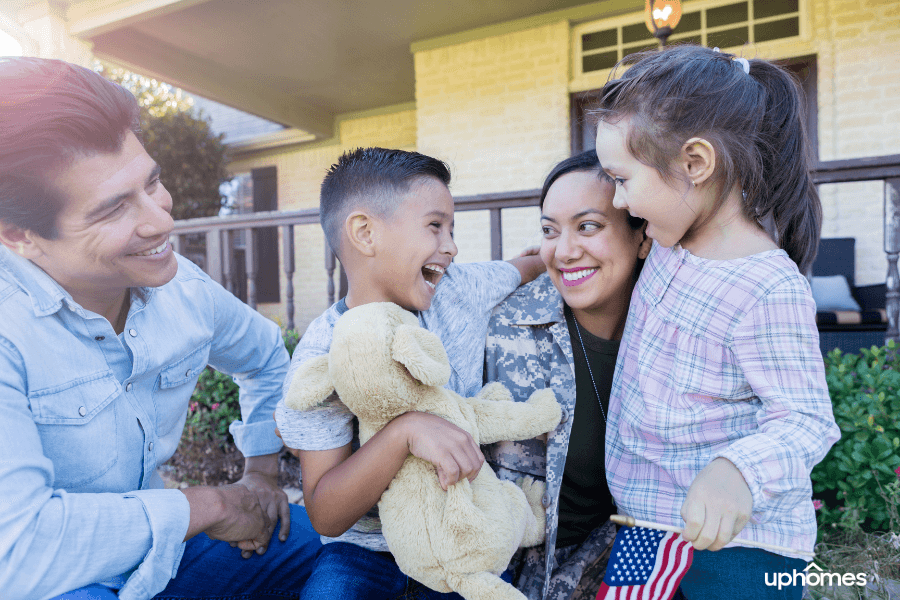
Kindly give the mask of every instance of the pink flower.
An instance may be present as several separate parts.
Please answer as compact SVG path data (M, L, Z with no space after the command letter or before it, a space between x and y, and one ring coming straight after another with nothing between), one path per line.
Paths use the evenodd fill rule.
M191 402L189 406L190 413L196 410L198 405L198 403L196 402Z
M210 409L214 411L218 409L220 405L220 403L213 403Z
M900 466L898 466L898 468L894 471L896 475L900 478Z
M817 510L821 509L823 506L823 504L821 500L814 499L813 502L814 509Z

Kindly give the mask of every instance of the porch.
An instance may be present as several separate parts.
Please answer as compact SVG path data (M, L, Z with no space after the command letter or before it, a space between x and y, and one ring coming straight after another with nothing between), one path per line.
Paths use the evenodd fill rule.
M210 276L234 293L240 292L250 306L256 309L259 266L255 239L261 229L280 228L278 255L284 275L283 325L289 329L295 329L295 294L294 279L297 252L321 252L323 259L319 276L326 281L326 307L346 293L346 282L340 276L339 264L326 244L316 249L295 247L295 228L319 228L318 208L288 211L275 211L177 221L172 239L173 247L180 252L185 248L184 240L186 235L199 234L206 238L201 263ZM855 159L819 162L813 172L814 181L819 186L842 183L868 181L883 181L884 249L886 257L886 303L887 323L886 340L900 341L898 322L900 315L900 273L897 266L900 253L900 154ZM538 205L539 190L524 191L456 197L456 212L488 211L490 226L490 255L492 260L499 260L503 255L503 210ZM236 252L233 237L237 234L243 236L243 252Z

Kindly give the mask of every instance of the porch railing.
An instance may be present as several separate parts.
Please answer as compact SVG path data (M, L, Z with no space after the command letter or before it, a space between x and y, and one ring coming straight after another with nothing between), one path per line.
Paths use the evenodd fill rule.
M319 209L261 212L247 214L189 219L177 221L171 240L175 251L181 253L183 248L182 237L191 234L201 234L205 236L205 269L208 274L230 291L235 292L237 285L232 276L234 257L231 240L232 232L243 231L245 241L244 264L247 281L247 303L255 309L257 305L257 274L254 238L255 229L272 227L280 227L282 231L282 262L286 281L285 298L286 325L288 329L294 329L294 293L293 278L295 266L294 226L319 224ZM539 189L520 192L487 194L455 198L455 211L489 210L490 219L490 247L492 260L499 260L502 256L502 209L535 206L539 203ZM327 282L328 306L334 302L336 290L334 279L338 261L325 243L324 258Z
M285 300L286 326L294 329L294 293L293 278L295 267L294 227L319 223L318 209L290 210L182 220L176 222L172 240L175 250L181 252L181 237L188 234L205 234L205 267L208 274L234 293L237 282L232 280L234 256L232 252L231 236L233 231L243 231L245 238L244 266L246 273L247 303L255 309L257 305L256 259L254 255L254 230L267 227L280 227L282 231L282 262L286 281ZM897 267L900 256L900 155L820 162L812 173L816 185L879 180L884 181L884 250L887 258L886 293L886 309L888 320L886 338L900 341L900 272ZM490 215L490 250L492 260L502 258L502 209L535 206L539 200L539 190L524 191L460 197L455 199L456 211L488 210ZM326 244L323 250L327 284L328 305L334 302L336 291L335 283L336 259Z

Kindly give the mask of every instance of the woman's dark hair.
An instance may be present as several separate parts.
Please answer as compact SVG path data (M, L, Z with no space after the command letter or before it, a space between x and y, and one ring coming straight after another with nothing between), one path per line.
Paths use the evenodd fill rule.
M542 210L545 199L553 183L562 176L572 172L596 172L599 178L613 183L602 169L597 154L593 149L573 156L562 161L555 166L545 179L541 192L539 205ZM632 230L637 230L644 226L647 221L638 217L634 217L628 214L627 221Z
M641 162L655 168L666 181L673 179L672 162L688 139L698 136L710 142L716 151L716 171L713 176L719 190L718 207L737 183L742 190L744 214L753 221L773 223L770 232L804 274L808 271L816 255L821 232L822 210L818 194L810 175L811 158L804 128L804 114L799 87L791 74L776 65L757 59L748 60L749 74L733 55L697 46L683 45L628 56L616 67L628 66L621 78L609 80L602 90L599 106L593 113L600 121L614 123L626 118L629 125L627 142L630 153Z
M17 57L0 59L0 221L49 239L57 238L57 217L63 206L65 190L53 189L47 180L78 157L119 152L129 130L140 137L139 110L137 102L130 92L88 69L57 60Z

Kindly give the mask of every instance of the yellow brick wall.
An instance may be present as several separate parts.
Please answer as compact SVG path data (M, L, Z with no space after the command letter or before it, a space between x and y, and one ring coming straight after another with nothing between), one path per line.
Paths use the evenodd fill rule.
M606 75L571 80L571 24L562 21L526 30L415 52L416 109L393 114L345 121L340 125L340 140L332 145L274 153L234 163L234 170L275 164L279 171L279 195L283 209L315 206L322 174L344 149L373 144L412 149L446 160L453 173L452 193L457 196L536 189L552 166L570 154L569 93L601 86ZM819 155L822 161L900 153L900 17L895 2L887 0L808 0L803 40L767 43L742 49L745 56L775 59L813 55L817 56L818 86ZM883 191L880 182L822 186L821 191L825 216L823 236L857 238L857 285L884 282L886 266L883 244ZM298 260L295 278L298 325L303 326L326 307L321 231L314 226L296 236L311 255ZM490 259L489 218L486 212L456 212L456 237L460 262ZM504 210L502 239L505 259L539 240L537 208Z
M900 50L900 11L895 0L800 0L805 5L803 34L800 40L770 42L727 49L749 58L783 59L816 55L818 74L818 120L819 156L821 160L835 160L900 153L900 63L895 58ZM883 191L881 182L860 183L822 186L820 190L824 211L823 237L856 237L856 285L885 282L887 264L883 248ZM578 77L570 86L571 91L581 91L600 87L606 81L607 71ZM686 2L685 9L690 9L692 2Z
M570 154L569 127L569 23L563 21L549 25L415 53L418 151L444 159L451 167L453 175L452 193L456 196L534 189L539 187L550 167ZM457 261L490 260L489 218L486 212L456 214L456 240L460 250ZM534 238L539 226L537 208L503 211L503 236L504 258L516 253Z
M229 166L232 173L248 172L254 168L275 166L277 170L279 209L292 210L318 207L320 185L327 170L343 152L359 147L376 146L414 150L416 142L416 119L414 110L404 110L397 113L344 120L339 123L337 139L333 143L307 148L301 146L291 149L269 152L234 161ZM325 267L324 235L319 225L295 226L294 320L296 328L301 331L327 308L327 273ZM286 320L284 305L286 289L286 279L282 263L280 284L282 304L263 304L258 307L261 313L285 326Z
M900 53L900 11L894 0L815 0L811 2L814 45L818 59L819 133L819 153L823 161L900 153L900 63L896 58ZM885 282L887 265L883 247L883 186L880 181L824 186L820 189L825 217L823 237L856 237L856 284L861 285Z

